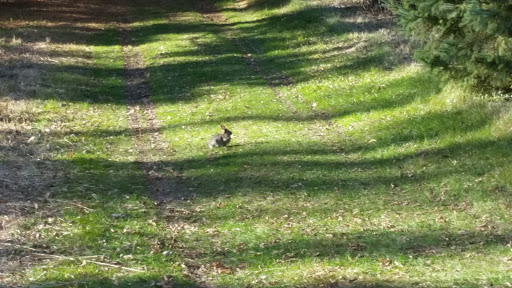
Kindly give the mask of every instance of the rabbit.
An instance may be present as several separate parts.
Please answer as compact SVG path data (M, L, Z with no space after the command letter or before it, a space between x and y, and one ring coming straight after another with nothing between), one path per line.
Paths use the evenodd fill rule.
M230 141L231 139L232 132L229 130L223 125L221 125L223 132L222 134L217 134L215 135L209 140L208 145L210 149L216 147L226 146Z

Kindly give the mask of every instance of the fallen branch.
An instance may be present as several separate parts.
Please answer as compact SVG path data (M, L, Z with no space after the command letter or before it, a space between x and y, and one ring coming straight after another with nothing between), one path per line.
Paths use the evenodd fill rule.
M32 253L32 255L40 256L43 257L54 258L66 260L72 260L72 261L76 260L75 258L59 255L46 254L40 253Z
M80 204L75 203L70 201L62 200L54 200L56 201L70 204L81 208L87 211L88 212L94 211L94 209L89 208Z
M15 247L16 248L24 249L33 251L37 251L44 252L43 250L39 249L32 248L27 246L23 246L18 244L6 243L0 243L0 247L2 245Z
M85 256L71 257L60 255L41 253L30 253L33 255L43 257L74 261L83 259L83 263L91 263L99 265L104 266L112 267L126 270L136 272L147 272L144 270L126 267L119 265L112 264L108 263L89 260L85 260L84 258L93 258L104 257L104 255L93 255ZM42 250L29 247L16 244L6 243L0 243L0 245L11 246L18 248L30 250L32 251L43 252Z
M45 284L37 285L30 285L27 287L34 288L55 287L66 286L70 287L79 284L87 283L88 282L84 281L80 280L82 281L78 281L60 282L50 282Z
M103 262L88 260L83 260L83 263L90 263L98 265L117 268L129 271L138 272L147 272L144 270L126 267L119 265L112 264ZM78 260L85 258L101 257L101 255L99 256L91 256L73 257L69 257L61 255L44 254L40 253L31 253L34 255L45 257L54 258L58 259L75 261Z
M94 261L88 260L84 260L84 262L86 262L91 263L103 266L113 267L122 269L130 271L139 272L146 272L146 271L138 269L130 268L118 265L101 262Z

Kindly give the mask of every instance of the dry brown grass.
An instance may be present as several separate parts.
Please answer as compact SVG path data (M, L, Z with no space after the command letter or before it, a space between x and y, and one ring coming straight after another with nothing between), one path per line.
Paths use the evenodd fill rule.
M43 109L45 96L54 92L54 88L48 83L49 67L64 63L72 63L76 65L91 65L91 59L76 51L77 47L73 42L77 39L66 39L78 35L68 32L94 33L106 23L110 23L116 11L124 11L117 2L106 3L95 1L80 2L60 0L46 1L4 1L0 2L0 29L4 31L5 38L0 39L0 77L0 149L2 153L0 160L0 213L6 217L23 214L15 208L23 206L19 201L29 202L41 198L40 192L59 175L59 168L49 162L43 161L49 149L43 138L45 131L34 127L34 121L44 114ZM53 32L62 32L58 39L52 39Z
M35 122L43 113L44 102L40 96L50 87L43 85L48 76L47 64L55 64L62 60L59 52L70 48L63 44L52 44L49 37L40 38L40 30L48 29L57 25L62 25L62 21L43 21L42 13L46 13L40 1L0 1L0 8L4 17L0 17L0 30L4 31L5 38L0 39L0 82L0 244L0 279L0 283L7 285L17 281L15 274L40 261L23 247L24 240L19 237L18 224L24 223L26 215L48 213L47 207L42 204L51 194L53 186L64 178L60 164L44 159L49 152L49 147L43 139L44 130L35 127Z

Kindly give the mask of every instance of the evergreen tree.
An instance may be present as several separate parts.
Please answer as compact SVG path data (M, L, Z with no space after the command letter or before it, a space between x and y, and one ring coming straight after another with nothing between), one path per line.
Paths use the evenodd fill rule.
M389 7L398 14L400 23L411 36L420 41L421 47L416 53L416 57L421 61L426 63L454 79L460 79L482 89L492 89L507 92L512 91L512 0L388 0Z

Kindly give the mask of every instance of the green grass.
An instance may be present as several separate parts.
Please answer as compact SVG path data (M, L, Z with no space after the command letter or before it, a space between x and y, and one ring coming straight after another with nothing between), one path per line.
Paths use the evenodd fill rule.
M49 146L45 161L55 162L66 175L53 188L47 213L35 213L24 221L16 237L28 246L66 257L34 265L26 276L19 274L15 280L24 285L58 285L66 287L148 287L172 282L175 287L192 287L202 281L221 287L310 287L315 286L438 287L506 287L511 281L510 240L512 173L510 158L512 116L509 105L472 99L471 93L453 84L444 83L410 60L410 44L396 32L391 20L363 14L357 7L337 8L324 1L284 1L216 2L229 21L222 26L204 19L187 0L163 3L157 8L141 2L129 2L136 21L131 26L131 36L145 57L153 97L164 136L174 153L163 156L153 164L172 169L191 194L187 199L173 201L160 208L151 200L144 174L137 160L126 118L123 81L123 59L115 28L107 24L87 39L63 32L69 41L81 39L64 50L82 59L93 59L85 64L60 63L46 69L46 89L33 99L45 103L32 126L39 131L50 130L36 143ZM287 74L295 84L277 86L279 96L247 64L240 51L224 33L226 28L248 48L261 70L273 80ZM224 123L235 134L229 147L209 150L206 142ZM99 256L94 260L148 271L140 273L89 263L87 256Z

